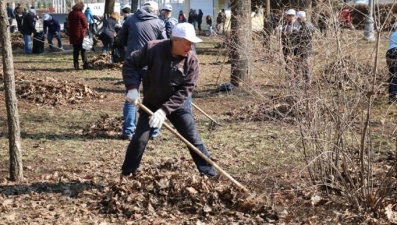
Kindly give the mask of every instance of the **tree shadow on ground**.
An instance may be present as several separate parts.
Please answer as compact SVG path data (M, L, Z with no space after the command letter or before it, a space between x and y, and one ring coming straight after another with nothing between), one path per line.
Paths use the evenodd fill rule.
M21 68L23 69L18 69L18 71L27 71L36 72L40 71L53 72L62 72L71 71L75 71L75 69L73 68Z
M74 182L65 182L67 183L61 182L54 183L48 182L39 182L33 183L29 185L0 185L0 194L7 196L20 195L35 193L59 193L71 197L78 197L79 193L80 193L86 190L90 190L95 189L102 190L105 186L97 184L92 181L85 181L83 182L78 181Z
M93 140L97 139L104 140L102 139L118 140L122 140L120 139L122 138L117 135L109 135L102 133L95 134L91 135L87 135L71 133L63 134L40 133L31 133L21 132L21 138L24 139L40 140L44 139L49 140L58 140L56 141L63 140ZM3 138L8 138L8 133L0 133L0 138L5 137ZM117 133L121 133L121 131Z

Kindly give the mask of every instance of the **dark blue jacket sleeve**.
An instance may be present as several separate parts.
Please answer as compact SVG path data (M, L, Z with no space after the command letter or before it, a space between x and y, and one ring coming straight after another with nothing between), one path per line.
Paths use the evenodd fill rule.
M135 51L130 56L125 59L122 69L122 73L124 82L126 87L128 90L136 88L138 88L140 84L142 77L142 75L141 70L148 65L148 61L147 57L148 53L148 44L145 44L145 45L141 50Z
M43 23L43 33L46 34L47 33L48 23L49 22L45 21Z

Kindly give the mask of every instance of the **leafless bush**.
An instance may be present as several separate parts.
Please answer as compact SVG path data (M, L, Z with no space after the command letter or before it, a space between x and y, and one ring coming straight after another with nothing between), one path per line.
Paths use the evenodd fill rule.
M334 10L332 3L328 1L324 1L323 5L318 5L319 9L325 10L330 16L328 23L328 35L324 36L317 32L313 36L313 53L310 58L310 65L312 77L312 88L301 86L294 78L301 79L300 75L291 76L286 67L281 50L281 42L275 34L264 39L265 33L253 32L253 56L249 59L254 62L251 69L252 75L242 81L244 90L256 94L261 97L261 101L277 103L268 99L269 92L275 93L287 96L292 96L296 99L294 107L294 116L300 138L299 149L306 164L302 170L307 170L310 184L318 186L325 192L332 193L346 197L346 204L350 204L358 212L370 213L376 217L383 217L385 208L388 204L396 204L396 172L393 163L380 159L383 154L393 153L390 143L394 143L396 125L388 113L390 106L386 103L386 89L388 73L384 58L384 48L380 49L381 42L380 38L383 25L377 24L377 44L369 44L362 40L362 31L353 31L340 28L336 17L339 12ZM250 109L254 112L265 112L266 120L269 116L279 114L260 109L256 106L245 108ZM288 70L294 71L296 64ZM263 40L269 41L264 44Z

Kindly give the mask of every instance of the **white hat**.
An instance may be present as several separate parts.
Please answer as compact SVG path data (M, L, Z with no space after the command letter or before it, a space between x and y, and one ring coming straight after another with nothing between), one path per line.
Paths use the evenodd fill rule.
M36 15L36 10L34 9L29 9L29 13L31 13L35 15Z
M296 15L296 11L294 9L290 9L288 10L287 10L285 14L288 15L294 15L295 16Z
M43 19L45 21L49 20L51 17L49 14L44 14Z
M306 14L305 11L298 11L296 15L297 18L306 18Z
M131 9L131 6L129 4L125 4L122 8L122 9L126 9L127 8Z
M144 3L142 8L147 8L145 7L149 6L153 8L153 10L157 10L159 9L158 4L157 2L153 1L148 1Z
M194 28L192 24L184 22L185 23L180 23L175 26L172 30L172 36L175 37L183 38L193 43L203 42L202 41L202 40L196 36L196 33Z
M162 10L171 11L172 11L172 5L168 4L164 4L163 8L162 9Z

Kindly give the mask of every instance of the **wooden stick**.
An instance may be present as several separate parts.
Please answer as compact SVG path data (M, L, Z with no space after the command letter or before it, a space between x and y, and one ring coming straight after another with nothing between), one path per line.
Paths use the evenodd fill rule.
M202 113L208 118L218 125L221 126L221 124L220 124L214 119L206 113L200 108L192 102L193 103L191 103L193 107L200 111Z
M249 192L247 188L237 181L230 175L221 168L214 162L205 155L198 149L182 136L174 129L171 126L164 122L163 125L164 126L176 136L181 140L193 151L197 154L208 163L213 166L216 170L226 177L234 184L239 188L245 192ZM143 103L138 102L137 106L144 110L147 113L151 116L153 113L152 111L142 104Z

